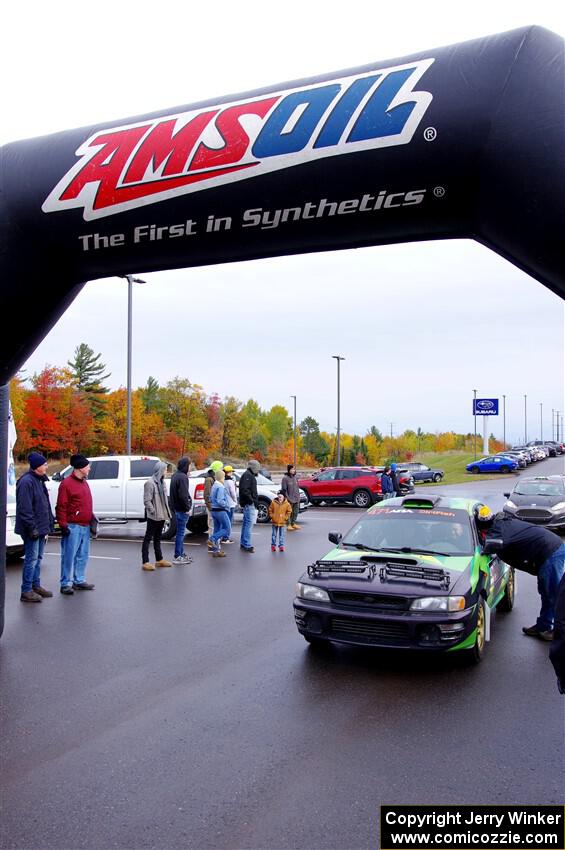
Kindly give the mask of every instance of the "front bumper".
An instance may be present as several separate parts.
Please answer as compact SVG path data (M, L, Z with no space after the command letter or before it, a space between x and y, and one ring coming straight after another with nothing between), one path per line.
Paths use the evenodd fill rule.
M476 606L457 612L436 612L421 614L407 612L392 614L382 611L368 612L328 603L315 603L296 597L293 602L295 621L299 632L304 636L352 645L430 651L445 651L463 644L475 630Z
M504 507L503 512L509 516L534 524L543 526L551 530L558 531L565 531L565 511L557 514L545 509L525 508L521 508L513 509Z

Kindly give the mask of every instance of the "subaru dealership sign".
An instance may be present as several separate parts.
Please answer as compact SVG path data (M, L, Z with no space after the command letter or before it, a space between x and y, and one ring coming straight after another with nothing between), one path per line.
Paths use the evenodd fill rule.
M474 399L474 404L473 415L498 415L498 409L499 399Z

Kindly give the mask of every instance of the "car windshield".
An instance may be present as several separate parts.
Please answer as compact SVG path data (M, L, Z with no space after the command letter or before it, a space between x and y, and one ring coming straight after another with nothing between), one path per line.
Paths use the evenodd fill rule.
M342 546L376 550L385 549L405 549L423 552L437 552L453 555L472 555L474 547L469 518L465 511L446 509L413 509L379 507L371 509L345 536L341 542Z
M565 494L565 489L563 483L557 482L529 482L525 481L515 486L514 493L518 495L541 496L561 496Z

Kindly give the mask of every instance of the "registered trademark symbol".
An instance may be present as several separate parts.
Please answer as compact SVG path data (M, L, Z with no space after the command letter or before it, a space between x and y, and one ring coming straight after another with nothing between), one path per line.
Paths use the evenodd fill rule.
M441 186L438 186L434 188L433 193L435 197L440 198L445 196L446 192L445 188Z
M432 141L436 139L437 135L437 130L433 127L429 127L424 130L424 139L427 141Z

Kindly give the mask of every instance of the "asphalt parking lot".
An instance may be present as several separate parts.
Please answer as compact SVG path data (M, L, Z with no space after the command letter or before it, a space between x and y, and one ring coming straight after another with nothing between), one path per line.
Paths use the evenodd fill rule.
M51 850L130 848L266 848L374 848L378 841L378 805L384 803L563 803L565 700L558 695L545 644L521 635L521 626L535 620L539 602L533 578L520 574L515 611L492 618L492 642L478 668L462 668L452 661L338 647L323 655L311 651L295 629L292 612L293 585L307 563L328 549L327 532L348 529L359 512L351 507L310 508L301 518L302 530L288 535L286 553L270 553L270 527L254 527L255 555L245 555L235 542L221 561L207 555L204 537L187 537L194 564L147 573L141 572L140 543L143 525L106 529L94 544L87 579L96 583L96 591L45 600L40 606L19 603L20 563L12 563L7 570L6 630L0 642L2 805L1 848ZM475 493L497 509L510 482L505 479L442 488L446 491ZM57 591L59 542L48 542L43 584Z

